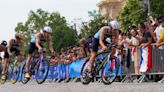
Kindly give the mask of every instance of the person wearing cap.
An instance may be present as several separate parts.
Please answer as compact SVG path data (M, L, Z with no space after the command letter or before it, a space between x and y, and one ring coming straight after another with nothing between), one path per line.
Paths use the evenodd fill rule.
M106 50L107 48L105 44L106 42L105 43L105 38L110 37L112 37L112 35L116 35L117 38L119 36L116 34L119 34L118 31L120 27L119 23L115 20L114 20L110 22L109 22L108 26L105 26L100 29L94 36L93 40L91 56L88 63L87 68L90 76L92 68L94 59L96 58L98 50L98 47L101 46L102 51Z
M1 52L4 52L6 48L7 44L8 43L4 40L0 42L0 65L2 61Z
M6 48L7 44L8 43L4 40L0 42L0 52L4 52Z
M29 73L29 67L33 52L36 50L38 50L38 52L42 52L43 50L43 43L47 41L48 43L49 49L51 53L52 56L54 53L53 45L52 41L52 37L51 36L52 30L49 26L45 26L41 31L41 32L36 33L35 36L33 36L30 42L29 50L28 55L26 62L26 71L25 78L30 78L31 77Z
M23 39L24 39L23 35L17 33L16 35L15 33L15 40L14 38L9 40L8 46L5 50L4 59L4 64L2 70L1 82L2 84L5 83L6 79L6 70L8 62L8 60L11 56L15 55L18 56L17 61L20 62L22 57L20 56L22 56L21 53L23 53L24 42Z

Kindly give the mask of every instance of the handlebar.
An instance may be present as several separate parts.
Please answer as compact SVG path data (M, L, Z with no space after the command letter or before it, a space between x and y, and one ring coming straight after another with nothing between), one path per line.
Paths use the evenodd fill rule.
M101 52L97 55L108 53L110 53L112 49L112 48L116 48L118 46L114 44L107 44L106 47L107 45L107 50Z

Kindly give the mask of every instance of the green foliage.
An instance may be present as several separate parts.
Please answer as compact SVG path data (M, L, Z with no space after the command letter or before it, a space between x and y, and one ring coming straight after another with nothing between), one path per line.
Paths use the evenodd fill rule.
M132 25L133 24L137 25L137 24L141 22L145 22L147 18L147 13L146 15L143 11L143 8L141 4L141 0L128 0L126 4L120 13L120 15L118 17L119 20L122 20L122 28L125 32L127 30L128 26ZM154 17L164 16L164 10L163 8L164 4L164 0L150 0L150 12L151 10L150 15L152 15Z
M97 13L95 9L94 11L89 11L88 13L89 15L92 19L89 21L85 23L82 23L81 31L80 36L79 38L84 37L86 37L90 35L94 35L102 26L106 25L106 24L102 22L104 18L105 17L102 17L98 11Z
M69 46L74 45L76 42L76 36L77 38L76 32L75 30L69 27L68 26L66 22L66 21L65 17L62 17L58 12L54 12L50 13L41 9L39 9L35 12L36 11L30 11L27 21L24 23L21 22L17 24L17 27L15 29L16 32L21 33L25 36L25 40L27 47L30 41L32 36L35 35L36 32L40 31L43 27L47 25L51 27L53 31L52 33L53 43L54 43L53 45L56 51L60 51L61 48L65 48Z
M135 25L141 22L144 22L146 20L145 15L142 8L141 3L139 0L128 0L126 4L120 13L120 16L119 14L118 19L122 21L122 28L125 32L129 26L133 24L135 24Z
M150 5L151 5L150 9L151 11L151 15L155 17L164 16L164 9L163 8L164 4L164 0L150 0Z

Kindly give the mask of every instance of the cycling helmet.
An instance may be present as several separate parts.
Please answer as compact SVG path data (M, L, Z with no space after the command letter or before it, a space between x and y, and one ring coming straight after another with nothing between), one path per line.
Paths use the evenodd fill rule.
M7 46L7 41L3 40L1 43L2 46Z
M52 31L51 27L47 26L46 25L43 29L43 31L50 33L52 33Z
M15 38L18 39L23 39L24 38L22 34L15 34Z
M112 21L111 22L110 20L109 25L111 25L114 30L116 29L116 30L120 29L120 24L115 20Z

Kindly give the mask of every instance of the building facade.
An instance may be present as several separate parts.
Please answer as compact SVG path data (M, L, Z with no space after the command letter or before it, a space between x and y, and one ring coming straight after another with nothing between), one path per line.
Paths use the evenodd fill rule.
M101 15L105 17L105 20L113 19L117 19L116 18L118 15L121 9L122 9L126 2L126 0L104 0L100 1L97 5L100 9L101 13Z

